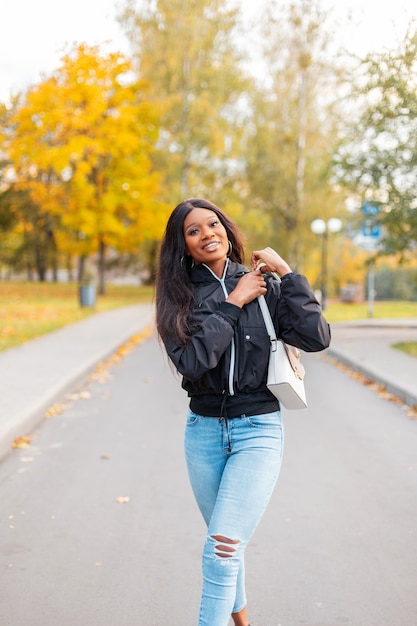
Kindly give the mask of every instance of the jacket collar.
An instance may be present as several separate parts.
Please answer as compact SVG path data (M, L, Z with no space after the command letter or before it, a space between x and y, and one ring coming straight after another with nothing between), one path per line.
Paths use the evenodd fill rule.
M193 267L190 274L191 280L193 284L208 283L219 281L220 279L214 275L212 271L204 264L200 264ZM232 277L240 277L250 270L242 264L237 263L227 259L225 271L223 278L225 280Z

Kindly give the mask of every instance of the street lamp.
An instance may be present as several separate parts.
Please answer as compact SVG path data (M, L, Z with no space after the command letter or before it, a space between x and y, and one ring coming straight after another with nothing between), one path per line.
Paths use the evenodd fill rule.
M321 285L321 299L322 309L325 310L327 305L327 249L328 233L334 233L339 232L342 228L342 221L338 218L331 218L326 222L322 219L315 219L311 224L311 229L313 233L322 237Z

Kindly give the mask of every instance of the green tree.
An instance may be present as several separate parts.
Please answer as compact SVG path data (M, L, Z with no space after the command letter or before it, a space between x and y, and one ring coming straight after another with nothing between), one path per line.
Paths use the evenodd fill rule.
M417 246L417 32L413 24L409 29L402 43L395 49L368 55L362 61L354 95L356 107L360 107L360 114L347 132L344 143L335 157L334 171L341 182L361 199L379 202L383 209L379 217L384 233L380 254L406 253Z
M342 198L330 181L329 165L338 140L339 112L336 101L341 81L335 45L330 36L329 17L315 1L302 0L298 2L269 3L267 13L262 17L263 27L265 78L252 98L253 122L249 127L247 150L247 174L252 202L268 215L273 236L272 242L293 265L302 271L308 251L316 242L310 231L310 223L314 218L336 216L343 208Z
M174 197L179 200L188 195L208 195L222 202L227 195L237 198L239 194L235 187L240 155L240 138L243 122L239 113L239 104L249 84L241 68L241 56L236 47L236 31L239 22L237 9L232 9L222 0L160 0L138 3L128 0L120 18L132 45L134 60L140 78L147 82L151 99L161 107L158 160L156 166L164 175L163 195L171 205Z

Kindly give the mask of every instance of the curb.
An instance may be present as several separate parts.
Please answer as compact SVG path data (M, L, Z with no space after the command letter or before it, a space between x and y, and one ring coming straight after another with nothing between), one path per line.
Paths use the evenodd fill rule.
M354 371L372 380L377 384L383 385L387 392L397 397L401 400L408 406L412 408L417 407L417 391L413 392L385 378L371 368L363 366L353 359L350 358L343 353L334 348L329 347L327 351L327 355L342 364L347 366Z
M75 340L73 333L78 332L78 328L83 329L82 346L72 355L70 364L54 377L51 372L38 382L39 387L26 398L23 393L21 402L15 404L17 389L4 389L4 394L12 393L5 401L6 413L0 422L0 461L12 451L12 443L17 437L28 435L41 423L47 410L55 403L84 381L96 368L98 364L108 358L123 345L136 335L153 326L153 314L151 307L143 309L143 316L137 315L138 308L132 307L131 311L121 309L97 314L101 318L96 325L94 323L95 316L56 331L15 348L0 355L9 371L22 371L22 385L36 366L40 371L46 363L50 371L57 354L61 348L65 357L65 348L69 353L69 346L74 347ZM86 345L88 337L94 335L93 326L101 326L92 339L90 347ZM109 318L113 324L112 332L106 332ZM39 347L41 356L37 357Z

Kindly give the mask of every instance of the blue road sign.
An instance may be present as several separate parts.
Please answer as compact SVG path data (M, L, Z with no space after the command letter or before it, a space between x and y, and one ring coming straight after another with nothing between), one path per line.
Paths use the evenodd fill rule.
M362 206L362 211L364 215L371 216L376 216L380 211L380 205L375 203L376 202L369 201L365 201L363 205Z
M380 225L376 221L371 219L366 219L362 224L361 232L364 237L370 237L374 239L379 239L381 235L381 230Z
M378 218L378 214L380 213L381 209L380 205L374 201L365 201L361 208L364 219L361 224L361 230L355 238L355 243L356 243L366 250L374 251L378 249L379 243L382 235L381 228Z

